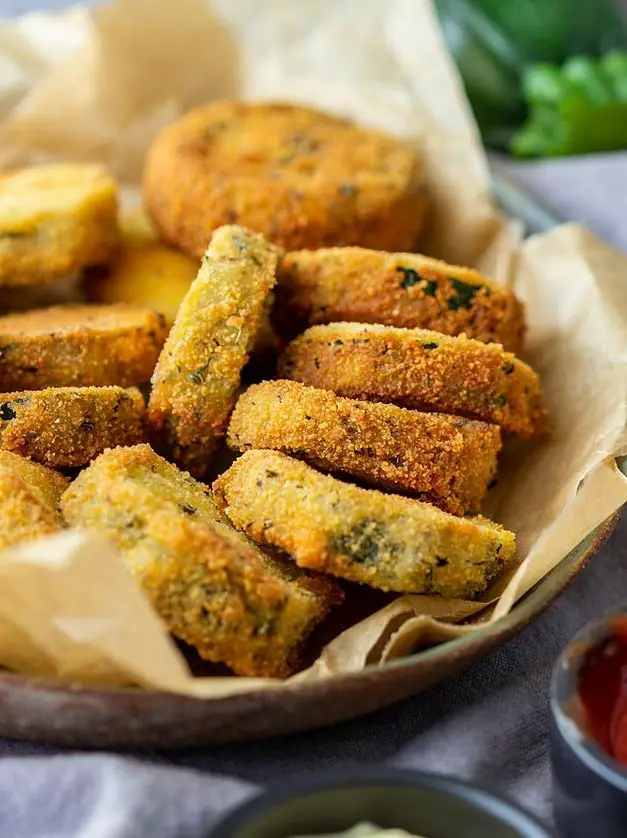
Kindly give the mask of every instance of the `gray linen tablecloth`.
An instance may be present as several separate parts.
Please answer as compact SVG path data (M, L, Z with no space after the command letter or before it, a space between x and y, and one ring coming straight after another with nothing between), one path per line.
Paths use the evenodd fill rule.
M196 838L208 835L211 825L240 800L282 779L332 769L383 764L429 770L477 781L513 798L540 817L550 819L551 784L548 751L548 686L553 661L568 639L590 619L627 601L627 515L601 553L545 615L510 643L468 671L419 696L367 718L302 735L256 743L218 746L195 752L162 754L152 751L123 757L104 753L76 754L23 743L0 742L0 837L7 838ZM603 237L627 251L627 153L531 164L498 162L499 171L519 180L562 217L582 221ZM36 6L49 8L64 5L58 0L37 4L23 0L0 0L1 14L17 13Z

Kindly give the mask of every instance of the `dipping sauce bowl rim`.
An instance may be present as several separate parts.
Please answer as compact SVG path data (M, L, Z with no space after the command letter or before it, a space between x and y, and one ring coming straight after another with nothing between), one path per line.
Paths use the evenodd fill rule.
M554 667L550 687L550 702L552 715L560 735L580 761L584 763L591 771L621 791L627 793L627 766L623 766L598 743L586 729L583 717L583 707L579 696L578 685L580 671L587 657L591 652L614 634L616 619L624 619L627 626L627 608L623 610L614 610L610 613L589 623L577 633L561 653Z
M473 808L493 816L505 826L518 830L522 838L551 838L552 832L533 815L514 802L479 785L447 775L393 767L356 770L349 772L338 770L281 781L274 784L234 809L222 820L217 822L210 833L210 838L235 838L238 830L252 823L265 812L288 801L320 792L371 786L385 786L401 788L413 788L444 793L461 799Z

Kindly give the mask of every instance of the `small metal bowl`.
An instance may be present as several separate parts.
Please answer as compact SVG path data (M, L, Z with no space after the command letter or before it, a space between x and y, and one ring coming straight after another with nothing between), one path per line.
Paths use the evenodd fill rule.
M552 715L551 748L554 782L553 796L555 820L559 833L567 838L589 838L596 835L605 838L625 838L627 834L627 771L591 737L586 727L583 705L579 696L579 677L583 666L591 654L615 635L616 619L627 620L627 611L615 613L588 625L574 638L561 655L554 669L551 687L551 705Z
M329 835L347 830L364 820L383 828L399 828L426 838L550 838L550 833L523 810L483 790L446 777L394 769L376 769L347 776L346 773L297 780L265 793L238 809L214 829L210 838L292 838L299 835Z

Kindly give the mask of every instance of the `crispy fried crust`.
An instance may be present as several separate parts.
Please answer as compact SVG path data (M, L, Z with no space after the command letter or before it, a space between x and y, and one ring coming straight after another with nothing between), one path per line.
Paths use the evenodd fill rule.
M167 327L163 316L147 309L119 304L109 306L87 305L63 305L0 317L0 381L5 389L41 389L45 387L131 385L143 383L150 379L167 334Z
M37 463L26 457L4 450L0 450L0 467L9 470L24 482L29 484L38 495L43 503L54 510L58 510L61 497L69 485L69 479L53 469Z
M146 445L106 451L76 479L61 501L64 515L69 524L104 530L114 539L130 572L143 587L173 634L194 646L204 659L226 663L239 674L252 676L287 677L296 663L296 651L316 623L323 619L332 603L341 597L333 582L295 570L291 565L265 555L253 543L231 528L212 502L210 490L159 457Z
M183 302L154 372L148 415L156 447L196 476L202 476L210 465L234 404L242 370L263 324L275 279L278 250L258 235L237 226L226 226L215 232L196 278Z
M513 557L515 550L515 535L484 518L459 518L416 500L356 487L319 473L304 463L277 452L257 450L245 452L214 484L214 499L235 525L260 544L273 545L288 553L299 565L386 590L472 598L483 592L488 584Z
M286 249L312 248L337 244L354 244L386 250L411 250L423 225L426 204L420 156L413 148L377 131L360 128L350 122L313 109L291 105L222 101L194 110L164 130L148 151L143 180L144 201L163 238L191 255L202 256L212 231L222 224L235 222L261 233Z
M311 251L303 250L286 254L280 265L275 314L282 331L291 337L308 325L345 321L377 323L406 328L424 328L450 335L465 334L480 341L501 343L506 349L518 354L522 348L525 328L523 307L513 293L486 278L476 271L415 254L393 253L350 247Z
M131 445L141 441L143 437L144 400L138 389L113 387L58 388L0 394L0 449L20 454L52 467L77 467L85 465L106 448L118 445Z
M69 484L68 480L54 471L20 456L4 451L0 451L0 550L53 533L61 529L62 523L58 510L61 496Z
M543 431L546 423L538 376L530 367L497 344L487 345L463 336L451 337L433 331L351 323L334 323L328 325L311 327L288 346L279 362L279 376L333 391L342 396L372 401L391 402L410 408L455 414L500 425L505 432L523 437L530 437Z
M120 221L121 245L114 261L109 265L88 270L84 276L83 287L86 296L90 301L109 304L121 302L153 309L163 314L169 324L173 323L180 305L198 271L198 260L193 259L158 241L150 229L149 222L138 214L124 216Z
M57 164L28 168L0 175L0 285L8 286L48 284L59 278L78 272L88 265L104 263L111 259L118 244L117 211L117 188L115 182L101 166Z
M289 381L273 381L250 387L240 398L232 415L228 431L229 446L240 451L251 449L275 449L290 454L326 471L357 478L376 487L412 495L454 514L478 511L482 499L495 472L501 441L499 427L458 417L407 410L394 405L358 401L339 397L330 391L317 389Z

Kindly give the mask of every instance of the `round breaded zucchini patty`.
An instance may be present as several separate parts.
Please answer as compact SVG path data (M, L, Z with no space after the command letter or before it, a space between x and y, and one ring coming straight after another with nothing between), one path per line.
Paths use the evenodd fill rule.
M201 258L214 228L233 222L259 232L286 249L312 248L337 244L357 244L378 249L411 250L423 225L426 204L421 161L417 150L389 136L313 109L294 105L222 101L194 110L164 130L157 138L148 152L143 179L144 202L163 238L190 254Z
M306 326L341 321L376 323L405 328L425 328L451 335L464 334L479 341L500 343L508 350L518 354L522 349L525 327L523 307L512 292L471 269L452 265L422 255L409 253L390 253L354 247L296 251L285 255L279 266L275 319L287 337L293 337Z
M113 305L64 305L7 315L0 318L0 380L5 389L37 389L68 386L130 386L147 382L152 374L168 331L164 316L152 310L123 304Z
M341 398L332 393L290 381L268 381L249 388L240 398L232 415L228 431L228 444L236 450L273 449L285 452L332 473L347 475L377 487L418 497L454 514L476 512L495 472L502 437L497 426L458 417L409 410L392 405Z
M451 337L429 330L405 329L373 324L334 323L311 327L289 345L280 359L278 376L332 391L348 398L395 403L401 406L434 412L449 413L500 425L505 432L522 437L530 437L542 432L546 425L546 412L542 402L539 378L532 368L498 344L485 344L463 336Z
M119 239L117 223L117 185L102 167L94 165L64 164L50 164L0 174L0 286L42 285L75 273L90 265L106 263L113 257Z
M119 445L130 445L140 442L143 436L144 399L138 389L112 386L75 388L65 387L0 394L0 449L23 455L49 466L62 468L84 466L105 449Z
M459 518L416 500L351 485L319 472L302 462L275 451L247 451L213 484L215 500L235 526L259 543L279 548L291 556L298 565L389 591L431 594L453 597L472 598L483 592L489 583L513 557L515 550L515 535L485 518Z

